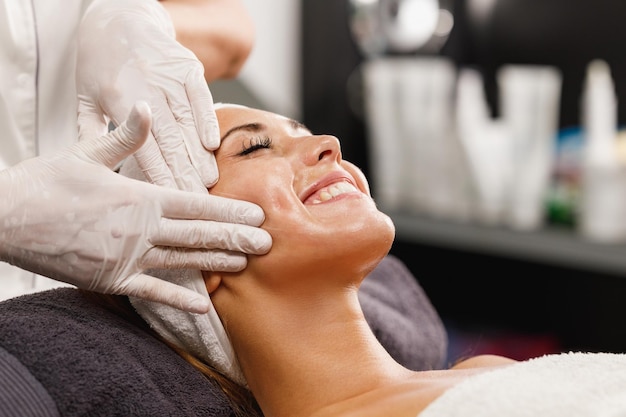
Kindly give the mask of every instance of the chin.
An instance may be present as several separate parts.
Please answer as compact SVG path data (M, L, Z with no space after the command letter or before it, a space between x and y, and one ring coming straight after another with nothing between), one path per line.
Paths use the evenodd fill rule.
M308 227L281 218L280 227L273 227L271 220L265 222L273 238L273 247L266 256L248 256L248 270L267 272L267 275L286 275L300 276L303 270L312 271L328 275L342 275L346 277L364 276L376 267L379 262L387 255L393 243L395 235L395 228L390 218L379 210L370 210L358 216L352 216L349 221L335 222L333 228L324 223L311 223Z
M395 237L395 227L391 219L384 213L377 211L372 215L364 216L361 222L356 222L351 230L346 232L344 236L344 246L339 248L335 248L348 269L354 268L352 271L364 276L373 270L378 264L389 252L393 244Z
M376 233L372 233L374 236L371 243L371 250L367 252L371 255L371 269L374 269L379 262L389 253L395 239L395 227L390 217L381 212L379 222Z

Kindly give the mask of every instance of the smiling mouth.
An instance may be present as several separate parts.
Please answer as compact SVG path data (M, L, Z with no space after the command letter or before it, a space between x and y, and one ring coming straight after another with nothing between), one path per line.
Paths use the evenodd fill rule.
M348 193L359 193L359 191L354 185L349 182L344 180L329 185L318 190L307 198L305 199L304 203L305 205L310 204L314 205L323 203L331 200Z

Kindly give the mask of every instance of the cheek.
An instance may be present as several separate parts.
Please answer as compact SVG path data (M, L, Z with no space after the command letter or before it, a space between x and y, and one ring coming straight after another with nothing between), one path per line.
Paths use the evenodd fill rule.
M258 189L260 180L256 174L257 170L253 166L246 169L245 164L220 164L219 169L219 181L209 190L211 194L224 197L249 201L253 195L251 191ZM251 201L256 203L258 201Z
M220 166L220 178L216 185L210 190L211 194L236 199L252 202L262 207L266 215L266 220L270 217L271 213L280 210L293 209L294 202L293 177L291 168L287 164L272 163L257 164L251 162L228 166Z
M357 182L357 186L365 193L369 196L371 195L369 184L367 179L362 170L355 165L348 161L342 160L340 165L345 169L354 177Z

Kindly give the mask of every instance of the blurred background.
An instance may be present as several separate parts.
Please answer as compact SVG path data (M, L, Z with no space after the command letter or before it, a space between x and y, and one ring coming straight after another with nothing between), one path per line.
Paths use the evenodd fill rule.
M257 45L238 79L211 84L215 101L233 101L265 108L303 121L313 132L333 134L341 140L344 158L359 165L370 179L375 200L396 224L397 238L391 252L404 261L427 292L450 332L450 360L477 353L499 353L522 359L556 351L579 350L626 352L626 301L626 176L622 127L626 118L626 56L622 48L626 43L626 3L613 0L377 0L245 0L256 24Z

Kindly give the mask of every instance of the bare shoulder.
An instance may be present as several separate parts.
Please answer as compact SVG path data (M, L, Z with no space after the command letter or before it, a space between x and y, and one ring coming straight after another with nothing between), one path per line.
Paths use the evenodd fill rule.
M498 366L516 363L518 361L503 356L495 355L486 354L482 355L479 355L460 361L449 369L462 369L481 368Z
M416 372L403 381L379 388L329 407L317 413L310 417L415 417L432 402L449 389L472 376L482 373L486 371L515 363L513 359L492 355L480 355L459 363L449 370L426 371Z
M317 412L309 417L387 417L391 416L398 417L414 417L440 394L438 384L430 384L423 381L411 381L401 384L394 384L384 388L380 388L354 398L333 405Z

